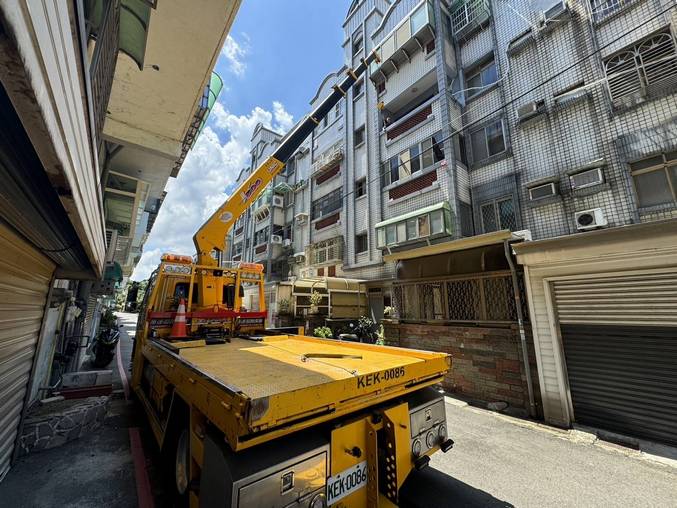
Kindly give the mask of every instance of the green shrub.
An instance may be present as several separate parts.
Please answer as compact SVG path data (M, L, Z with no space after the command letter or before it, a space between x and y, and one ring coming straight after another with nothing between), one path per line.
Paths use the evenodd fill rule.
M320 326L322 327L318 327L313 330L313 334L315 337L324 338L331 338L333 335L332 329L326 326Z

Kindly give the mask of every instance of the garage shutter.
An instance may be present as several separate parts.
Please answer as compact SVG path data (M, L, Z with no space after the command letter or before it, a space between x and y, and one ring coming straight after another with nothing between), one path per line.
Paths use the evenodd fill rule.
M677 326L677 271L673 272L637 274L621 276L589 278L581 280L555 282L554 287L559 323L571 323L647 325L658 325Z
M580 325L561 325L575 420L580 423L666 443L677 444L677 328Z
M666 272L609 277L597 277L573 281L558 281L554 283L555 304L563 343L575 420L581 423L647 439L673 444L677 444L677 272Z
M29 380L34 356L40 331L54 264L4 226L0 224L0 479L5 475L9 468Z

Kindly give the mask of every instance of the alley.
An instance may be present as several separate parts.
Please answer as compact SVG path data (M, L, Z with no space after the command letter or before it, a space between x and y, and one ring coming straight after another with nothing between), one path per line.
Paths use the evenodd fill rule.
M677 489L677 469L655 462L633 450L602 442L594 442L575 432L569 432L472 407L448 397L446 405L449 431L455 442L454 449L446 454L438 453L432 457L431 466L451 476L454 480L445 479L431 471L422 477L417 488L419 502L416 506L430 506L443 496L447 499L441 506L591 507L674 506Z
M127 380L118 365L127 371L130 363L136 314L119 314L119 321L123 326L117 355L106 368L112 370L114 394L110 401L109 412L103 426L91 434L58 447L26 456L19 460L0 485L0 506L23 508L62 507L115 507L123 508L143 505L138 503L139 491L150 500L147 475L144 480L145 470L136 470L131 440L140 435L137 418L142 415L134 409L134 404L124 396Z

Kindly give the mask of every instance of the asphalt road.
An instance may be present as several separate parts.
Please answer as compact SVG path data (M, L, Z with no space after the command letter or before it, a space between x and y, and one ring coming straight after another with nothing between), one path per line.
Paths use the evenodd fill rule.
M407 486L412 506L429 507L463 506L467 507L504 506L531 507L658 507L677 506L677 469L648 459L639 452L598 441L594 442L577 432L569 432L529 423L480 409L447 402L448 429L455 442L454 449L446 454L438 453L431 459L431 467Z

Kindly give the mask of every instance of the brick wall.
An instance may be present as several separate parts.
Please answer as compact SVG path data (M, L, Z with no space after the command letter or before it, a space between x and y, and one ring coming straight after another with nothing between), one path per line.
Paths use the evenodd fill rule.
M459 394L472 399L489 402L503 401L514 407L527 409L529 400L526 379L521 359L522 355L518 327L502 328L468 327L430 324L384 323L385 341L389 345L449 353L452 357L452 367L442 385L447 391ZM537 368L533 350L533 342L530 330L527 329L527 341L529 346L530 364L537 405L540 409L540 392L538 386Z

